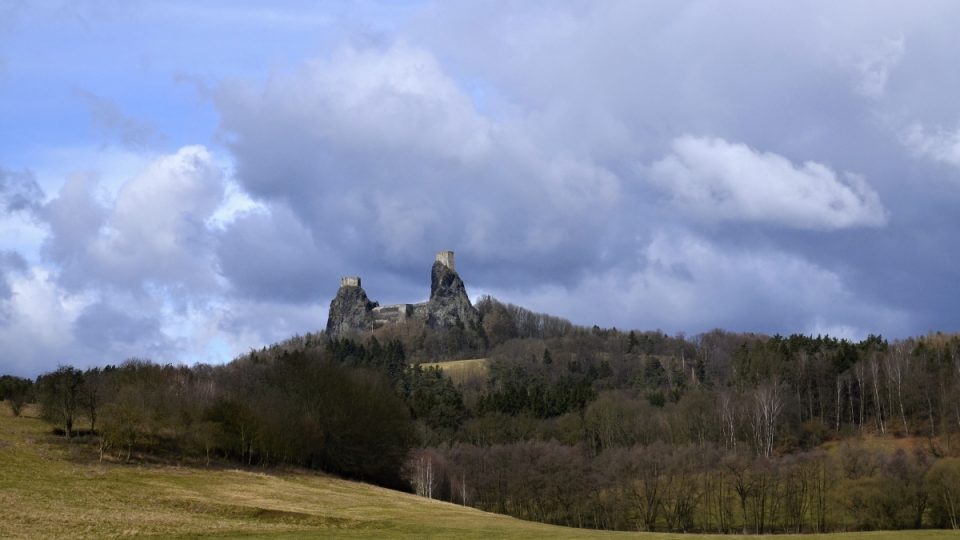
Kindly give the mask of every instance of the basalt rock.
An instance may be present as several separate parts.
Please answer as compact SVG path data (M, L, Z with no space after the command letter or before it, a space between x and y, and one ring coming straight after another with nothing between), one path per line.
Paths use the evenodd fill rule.
M431 292L429 301L417 304L403 304L384 306L370 300L360 285L360 277L345 277L341 279L341 286L330 306L327 325L327 336L339 337L412 319L421 321L432 329L443 329L455 327L472 328L479 322L479 313L472 305L466 292L464 283L455 270L453 251L443 251L438 254L431 270Z
M427 316L426 323L432 328L447 328L461 324L468 327L476 324L480 318L476 309L472 305L467 295L463 281L455 271L437 260L433 265L431 273L431 295L427 305Z
M327 335L340 337L353 332L358 332L374 328L376 324L371 312L380 304L370 301L357 278L355 284L346 277L341 282L341 286L330 305L326 329Z

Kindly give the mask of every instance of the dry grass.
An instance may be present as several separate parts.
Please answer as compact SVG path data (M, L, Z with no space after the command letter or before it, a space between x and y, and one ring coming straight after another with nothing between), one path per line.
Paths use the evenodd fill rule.
M486 377L489 369L488 362L486 358L476 359L458 360L430 363L423 363L419 365L423 368L438 367L448 375L455 384L462 384L467 381L473 379L482 379Z
M0 538L112 538L122 536L260 538L362 537L379 538L474 538L505 537L562 539L628 536L623 534L562 528L533 523L307 472L267 472L163 466L145 466L97 463L91 449L77 443L67 444L49 434L49 427L36 418L13 418L6 407L0 404ZM895 538L960 539L960 534L940 531L835 535L830 538L865 538L883 540ZM736 538L730 537L660 534L635 534L631 536L650 540Z

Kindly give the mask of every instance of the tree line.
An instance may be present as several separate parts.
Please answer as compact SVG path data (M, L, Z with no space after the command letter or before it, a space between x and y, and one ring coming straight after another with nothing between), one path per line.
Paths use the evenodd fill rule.
M876 335L857 342L824 336L772 336L716 330L695 336L584 327L485 297L477 304L482 317L475 327L436 332L414 322L388 326L348 339L328 339L324 332L301 335L241 356L225 366L172 366L140 360L81 371L66 365L34 381L0 378L0 391L10 404L13 393L37 399L44 415L68 437L78 433L93 442L105 458L127 460L142 454L198 461L227 460L253 466L289 464L319 469L516 516L567 525L613 529L724 532L797 532L886 528L957 527L960 445L960 335L935 334L890 342ZM486 356L488 371L454 382L437 369L420 369L420 362Z
M343 354L345 348L332 342L323 347L254 351L224 366L197 365L193 367L157 364L135 358L120 365L80 370L68 365L37 377L35 393L42 417L57 426L57 431L67 438L78 437L97 446L101 459L127 460L145 457L210 464L212 460L225 460L249 466L297 465L397 488L407 487L400 477L401 466L415 440L415 418L408 403L417 403L417 393L433 384L440 387L450 382L434 373L405 367L402 348L393 343L368 353Z
M554 441L532 440L487 446L463 444L416 450L408 461L408 477L420 494L522 518L569 526L622 530L716 533L798 533L882 529L957 528L960 509L960 457L934 458L922 450L883 452L853 441L834 452L818 450L767 457L723 450L715 446L673 445L658 441L648 445L609 448L594 455L581 445L569 445Z
M489 351L489 375L460 385L469 415L453 438L417 449L408 461L406 474L417 492L520 517L567 525L617 529L719 532L782 532L957 527L960 446L960 336L940 333L890 342L874 334L858 342L824 336L771 336L714 331L688 338L682 335L567 326L547 337L518 337L520 323L501 308L505 339Z

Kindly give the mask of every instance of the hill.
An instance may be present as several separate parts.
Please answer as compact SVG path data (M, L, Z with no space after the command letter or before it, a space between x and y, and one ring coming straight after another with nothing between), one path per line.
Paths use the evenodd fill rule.
M124 536L193 537L296 538L318 537L463 538L515 537L520 538L604 538L629 536L653 540L688 538L706 540L720 536L626 533L579 530L534 523L305 471L245 470L149 464L130 465L98 462L87 445L67 443L50 433L50 427L27 412L27 417L13 418L5 405L0 408L0 538L104 538ZM960 533L947 531L913 531L825 535L833 539L960 538ZM822 535L806 535L808 540Z

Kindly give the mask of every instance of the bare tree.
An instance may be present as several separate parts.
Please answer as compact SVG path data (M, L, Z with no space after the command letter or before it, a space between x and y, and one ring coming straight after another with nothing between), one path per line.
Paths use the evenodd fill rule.
M737 414L735 401L729 390L723 390L718 394L717 403L717 411L723 443L726 448L735 450L737 448L736 419Z
M905 437L910 435L909 427L906 417L903 399L903 388L905 373L909 366L910 356L907 350L908 345L902 342L898 342L891 347L890 353L885 356L886 364L886 374L889 382L892 388L895 392L900 414L904 429Z
M783 408L782 387L777 378L761 384L753 390L753 425L754 437L758 453L766 457L771 457L776 434L778 421Z
M885 427L883 405L880 394L880 372L881 364L878 357L874 352L869 361L869 366L872 382L874 399L875 417L881 434L885 434Z

